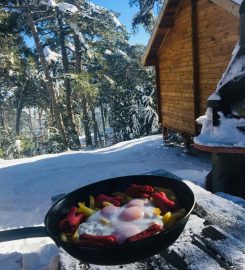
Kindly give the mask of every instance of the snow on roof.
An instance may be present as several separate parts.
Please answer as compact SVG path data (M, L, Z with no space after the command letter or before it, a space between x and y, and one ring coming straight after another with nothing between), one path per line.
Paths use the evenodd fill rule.
M209 96L208 100L221 100L221 97L217 94L219 93L214 93L210 96Z
M231 0L234 2L240 5L241 5L241 4L243 0Z
M221 87L226 83L229 81L234 79L239 73L243 73L244 72L245 64L245 56L243 55L239 56L239 57L237 56L240 49L239 41L238 41L232 53L232 56L230 61L226 70L223 74L221 79L218 83L217 85L216 92L218 92Z

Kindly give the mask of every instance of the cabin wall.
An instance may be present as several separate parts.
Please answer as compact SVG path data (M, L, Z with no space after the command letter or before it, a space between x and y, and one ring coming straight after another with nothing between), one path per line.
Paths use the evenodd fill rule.
M159 85L161 101L161 106L162 126L182 131L188 134L193 134L195 127L194 111L193 92L193 84L192 47L191 13L191 7L189 4L189 0L183 1L183 3L179 13L175 21L174 27L167 33L163 46L160 47L158 58L159 76Z
M194 84L193 75L193 43L191 15L191 0L183 0L182 5L176 18L174 26L167 33L158 52L157 66L158 86L161 106L160 111L163 127L174 129L190 135L196 135L195 111L202 115L205 113L207 106L207 99L215 90L218 82L221 78L226 69L231 58L231 54L238 39L239 23L239 19L230 13L219 7L208 0L196 0L197 16L197 36L196 36L198 52L198 61L196 62L198 71L198 82ZM194 91L194 85L198 101L195 108Z
M202 116L205 112L207 107L207 99L215 90L218 83L226 69L231 58L232 52L239 38L239 19L227 11L207 0L197 0L198 16L198 39L199 61L199 87L200 113Z

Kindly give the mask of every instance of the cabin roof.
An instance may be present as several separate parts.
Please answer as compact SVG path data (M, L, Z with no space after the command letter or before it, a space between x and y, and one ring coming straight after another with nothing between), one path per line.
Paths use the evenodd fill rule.
M165 4L161 10L156 22L153 32L147 46L143 57L142 62L144 66L152 66L156 64L157 53L159 48L167 33L174 25L175 19L182 4L183 0L165 0ZM226 10L234 15L234 16L239 17L239 8L242 0L210 0L210 1Z

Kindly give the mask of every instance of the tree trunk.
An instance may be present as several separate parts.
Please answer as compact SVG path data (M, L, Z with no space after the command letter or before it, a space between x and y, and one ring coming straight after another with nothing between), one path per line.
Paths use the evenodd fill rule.
M94 107L93 109L92 107L92 118L93 124L94 140L94 144L97 148L98 146L98 132L96 120Z
M87 109L87 102L85 97L84 97L82 102L83 116L83 122L85 134L86 146L92 146L92 139L89 126L89 121L90 123Z
M22 104L18 104L18 106L16 110L16 117L15 130L17 137L20 133L20 121L23 107Z
M47 88L52 101L52 104L54 116L56 123L56 125L62 138L64 144L67 146L67 140L63 123L62 118L59 111L58 104L54 89L47 62L46 61L45 57L39 36L35 25L34 22L31 11L30 6L26 5L26 9L25 15L27 19L32 35L34 39L35 44L40 60L45 76L45 78L47 82Z
M28 109L29 113L29 120L30 134L32 135L33 139L35 139L35 135L32 121L32 116L30 108Z
M100 105L101 115L103 130L104 140L104 144L106 147L107 143L106 135L105 126L105 122L104 113L102 101L100 99Z
M71 134L72 140L75 145L75 147L73 146L76 150L81 148L80 147L80 143L78 135L76 129L74 121L74 118L72 110L71 101L72 92L70 79L68 78L64 78L64 84L66 91L66 103L67 115L68 125L69 129L68 130ZM63 30L63 26L62 19L58 10L57 8L56 11L56 16L58 21L59 29L59 39L61 47L62 59L64 73L67 74L69 73L69 64L68 57L65 45L65 35Z
M2 126L2 128L5 132L6 128L5 119L5 115L4 111L0 106L0 126Z
M85 96L83 93L82 98L82 102L83 118L83 122L85 134L86 146L92 146L92 140L90 131L89 126L89 117L87 107L87 101ZM80 42L78 37L74 32L74 42L75 48L76 66L76 71L77 73L81 72L81 61L80 46Z
M18 97L18 101L16 110L16 114L15 129L16 135L19 135L20 133L20 123L21 117L23 106L22 100L25 90L27 82L27 80L25 80L23 86L20 90Z
M39 125L40 133L41 140L43 140L43 132L42 121L43 109L39 109L38 114L38 121Z

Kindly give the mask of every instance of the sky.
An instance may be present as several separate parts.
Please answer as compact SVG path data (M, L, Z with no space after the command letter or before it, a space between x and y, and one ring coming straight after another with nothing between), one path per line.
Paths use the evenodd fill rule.
M128 0L92 0L90 1L97 5L102 6L110 10L120 13L119 20L120 20L122 24L126 26L129 32L132 32L132 27L131 27L133 15L134 16L138 10L136 6L130 7L129 2ZM130 41L131 43L136 44L134 43L140 44L147 45L148 41L149 41L150 35L146 33L143 27L139 27L139 30L137 34L131 36Z

